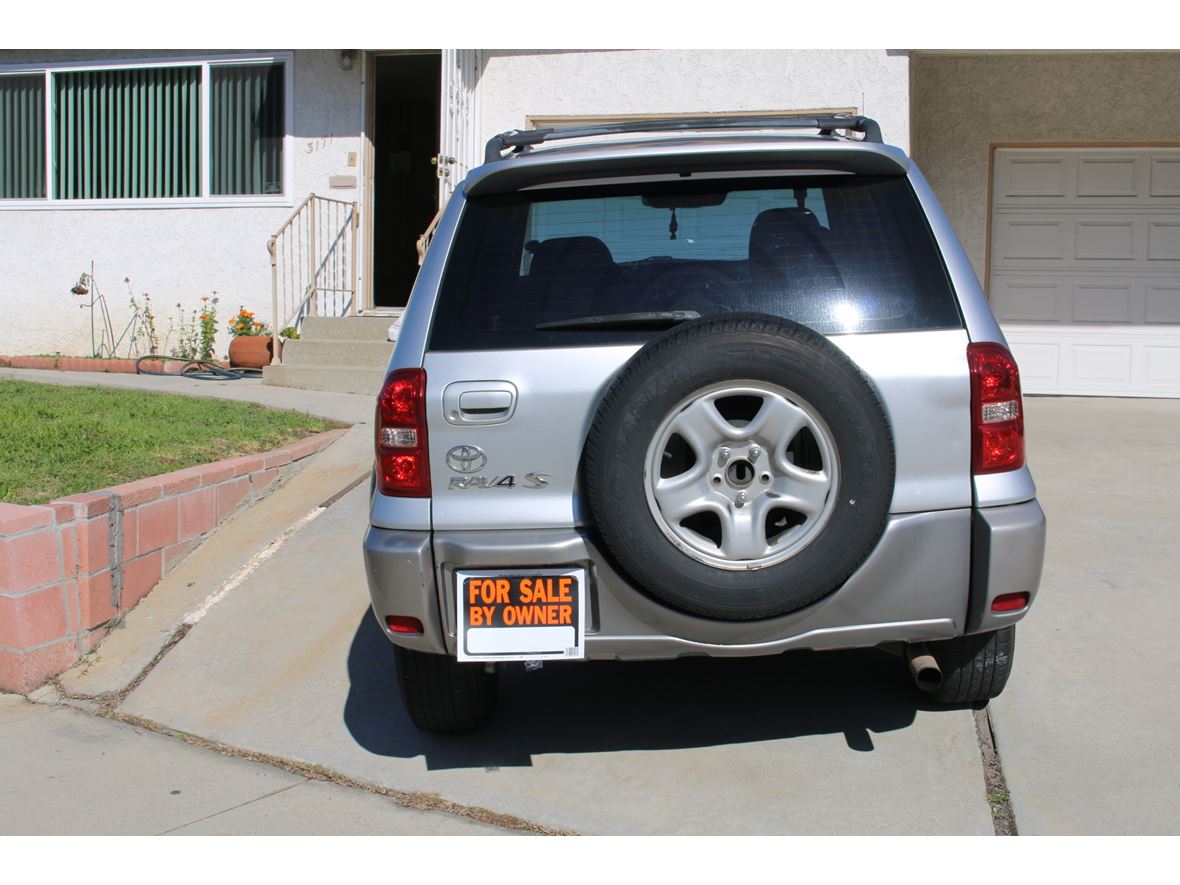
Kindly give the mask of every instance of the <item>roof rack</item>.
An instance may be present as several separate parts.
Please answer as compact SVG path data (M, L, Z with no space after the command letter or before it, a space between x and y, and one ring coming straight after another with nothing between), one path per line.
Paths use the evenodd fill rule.
M568 129L545 128L529 130L513 130L493 136L487 143L485 151L485 163L504 159L502 151L510 149L517 154L546 141L623 133L728 129L818 129L821 135L830 136L837 129L863 133L865 142L883 143L880 127L875 120L863 116L831 115L799 117L713 116L659 120L639 120Z

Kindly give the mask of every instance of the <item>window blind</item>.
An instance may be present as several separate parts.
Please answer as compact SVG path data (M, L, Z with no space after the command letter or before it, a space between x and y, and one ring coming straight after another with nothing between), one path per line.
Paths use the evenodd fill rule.
M190 197L200 194L200 66L61 72L53 74L55 143L54 168L54 193L58 199L100 199Z
M250 64L246 65L219 65L210 68L211 193L218 195L282 193L282 151L284 131L284 80L282 64Z
M0 199L32 199L45 198L45 78L42 74L0 76Z

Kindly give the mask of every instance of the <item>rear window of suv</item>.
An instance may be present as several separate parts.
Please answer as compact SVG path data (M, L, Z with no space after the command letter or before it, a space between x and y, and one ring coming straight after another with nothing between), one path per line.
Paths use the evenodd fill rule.
M679 181L600 187L550 188L468 199L445 270L429 343L432 350L468 350L608 344L647 340L652 329L537 328L557 322L630 313L692 310L703 316L729 312L762 312L794 320L825 334L960 328L961 320L936 244L914 192L904 177L819 176L750 181Z

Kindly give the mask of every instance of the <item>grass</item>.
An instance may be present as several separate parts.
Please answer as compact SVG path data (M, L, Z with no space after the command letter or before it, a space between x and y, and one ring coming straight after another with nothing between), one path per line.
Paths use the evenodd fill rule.
M261 452L340 425L299 413L269 409L256 404L113 388L56 386L18 381L0 381L0 501L18 504L39 504L66 496L239 455Z

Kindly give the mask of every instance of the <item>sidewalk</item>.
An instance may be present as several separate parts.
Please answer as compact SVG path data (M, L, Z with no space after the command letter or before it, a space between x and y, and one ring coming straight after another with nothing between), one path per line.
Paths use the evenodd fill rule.
M253 402L279 409L296 410L320 417L352 424L372 422L375 404L375 396L263 386L261 379L246 379L227 381L205 381L176 377L46 370L0 368L0 380L20 380L69 386L97 386L143 390Z
M16 695L0 695L0 835L502 835L509 831L454 815L401 807L391 798L303 776L262 763L229 757L116 721L91 716L65 707L35 705Z

